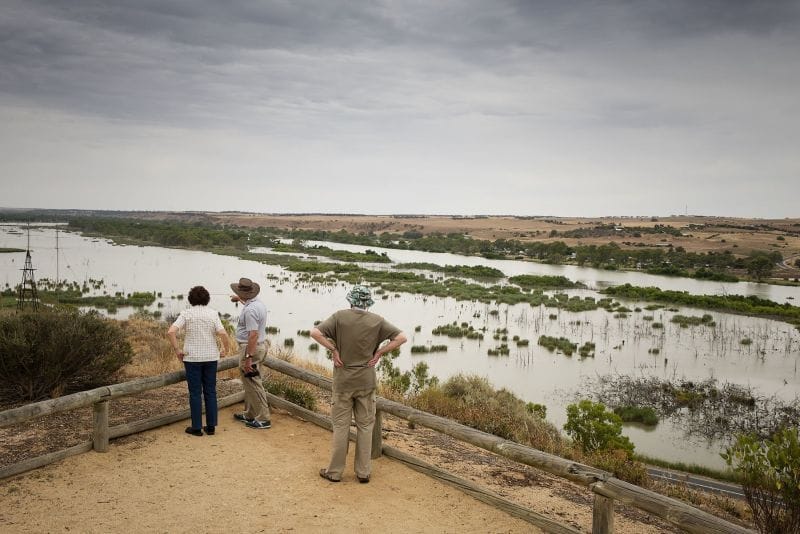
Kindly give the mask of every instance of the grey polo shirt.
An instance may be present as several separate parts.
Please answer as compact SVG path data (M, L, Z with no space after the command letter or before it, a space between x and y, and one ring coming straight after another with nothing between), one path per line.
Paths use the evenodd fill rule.
M259 331L258 343L263 343L266 339L266 329L267 309L263 302L255 298L245 302L241 313L238 319L235 336L237 343L244 343L248 342L249 332L254 331Z

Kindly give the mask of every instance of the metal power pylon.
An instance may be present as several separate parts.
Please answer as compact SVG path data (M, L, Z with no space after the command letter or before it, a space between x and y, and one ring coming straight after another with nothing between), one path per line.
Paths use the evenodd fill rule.
M34 275L35 270L32 266L30 247L30 227L28 227L28 243L25 264L23 270L22 282L19 286L17 304L17 311L23 311L28 307L34 311L38 311L39 307L39 300Z

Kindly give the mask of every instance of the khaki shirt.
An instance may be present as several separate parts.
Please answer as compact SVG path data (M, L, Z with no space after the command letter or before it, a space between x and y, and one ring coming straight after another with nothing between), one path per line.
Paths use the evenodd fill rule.
M367 366L367 362L371 359L381 343L388 339L393 339L402 331L377 314L356 308L338 311L317 326L321 333L334 342L345 367L334 367L333 378L333 392L348 392L374 388L377 384L375 368Z

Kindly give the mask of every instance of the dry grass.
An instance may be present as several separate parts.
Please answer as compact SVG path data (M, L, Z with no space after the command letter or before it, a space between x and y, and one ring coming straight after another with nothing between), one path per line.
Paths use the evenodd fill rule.
M730 521L752 527L752 512L745 501L731 498L722 495L695 490L684 484L676 484L659 481L653 481L651 489L663 495L688 503L709 513Z
M131 363L125 366L122 371L127 378L152 376L183 369L182 365L175 356L166 334L168 326L165 322L152 319L140 318L132 318L120 323L134 351L134 357ZM224 378L238 378L238 372L235 368L220 374ZM236 347L235 339L232 334L228 331L229 346ZM183 341L179 335L179 343Z

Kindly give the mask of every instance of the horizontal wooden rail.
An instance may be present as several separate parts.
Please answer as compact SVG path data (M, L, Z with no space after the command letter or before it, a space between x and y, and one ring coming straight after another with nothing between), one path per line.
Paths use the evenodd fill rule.
M152 377L143 378L123 383L106 386L67 395L58 398L38 402L0 412L0 428L23 422L38 417L92 405L97 402L139 393L177 383L185 380L185 371L181 370ZM218 372L236 367L238 363L237 356L219 360Z

